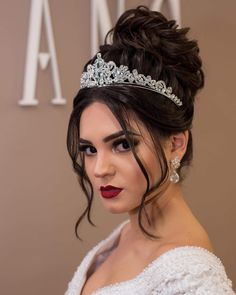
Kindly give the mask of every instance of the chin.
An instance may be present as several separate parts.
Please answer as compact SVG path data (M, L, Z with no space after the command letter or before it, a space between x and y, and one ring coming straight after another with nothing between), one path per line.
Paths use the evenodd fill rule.
M108 204L107 203L105 204L103 203L104 208L109 212L113 214L120 214L127 213L131 211L132 211L133 208L135 208L135 206L127 206L127 204L116 203L110 204L112 203ZM139 204L135 205L138 206L138 205Z
M127 208L123 208L116 206L104 206L107 211L113 214L118 214L127 213L129 210Z

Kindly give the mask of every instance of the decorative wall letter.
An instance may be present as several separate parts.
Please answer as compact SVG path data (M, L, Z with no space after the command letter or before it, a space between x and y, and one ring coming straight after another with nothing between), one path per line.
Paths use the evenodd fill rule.
M96 55L94 54L98 51L99 41L98 35L98 31L100 28L101 38L103 39L108 31L111 29L112 25L107 2L106 0L91 0L91 56ZM125 0L117 0L117 17L118 17L124 12L125 8Z
M62 98L61 90L60 81L55 48L53 34L50 12L48 0L32 0L31 7L28 39L26 60L24 81L23 90L23 94L22 99L18 102L22 106L33 106L38 104L38 101L35 97L36 83L37 79L37 75L38 61L43 71L47 66L50 60L51 61L52 73L52 78L54 87L55 95L51 102L56 105L61 105L66 103L66 99ZM39 52L40 38L42 26L42 20L44 14L46 32L49 51L45 53Z
M170 12L171 17L175 20L176 20L178 25L181 25L181 19L180 4L180 0L153 0L152 4L150 8L152 10L161 11L161 9L162 5L167 4L168 4L168 8Z
M110 30L112 26L107 2L106 0L91 0L91 56L94 56L98 50L99 44L98 32L100 29L101 37L103 40L106 34ZM180 0L153 0L152 4L150 8L152 10L161 11L161 8L164 3L168 4L168 9L169 7L171 17L176 20L180 26ZM125 8L125 0L117 0L117 18L124 12Z

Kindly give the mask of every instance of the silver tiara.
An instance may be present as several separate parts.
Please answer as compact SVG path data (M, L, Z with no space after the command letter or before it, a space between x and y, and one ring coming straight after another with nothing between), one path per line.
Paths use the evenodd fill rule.
M146 76L142 74L139 74L137 70L133 69L131 73L127 66L121 65L117 67L114 61L105 62L102 58L100 53L98 53L94 63L87 66L87 71L83 72L81 76L81 89L84 88L101 87L108 86L116 84L124 84L132 86L136 86L142 88L154 91L168 98L172 101L178 106L182 106L182 101L174 94L172 92L172 87L167 87L164 81L160 80L157 81L152 79L151 76Z

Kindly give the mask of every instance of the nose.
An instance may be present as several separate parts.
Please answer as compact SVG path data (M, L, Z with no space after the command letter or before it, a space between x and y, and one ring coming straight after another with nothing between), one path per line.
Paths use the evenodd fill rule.
M115 168L112 160L110 156L106 154L105 153L101 154L98 153L96 157L96 160L94 168L94 176L97 177L113 176L115 173Z

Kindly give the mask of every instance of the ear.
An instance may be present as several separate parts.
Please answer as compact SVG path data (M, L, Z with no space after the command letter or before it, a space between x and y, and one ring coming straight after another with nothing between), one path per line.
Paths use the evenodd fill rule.
M180 160L182 159L186 151L189 137L189 132L187 129L186 131L173 135L170 136L170 142L169 140L170 146L170 156L172 160L175 156L178 156Z

